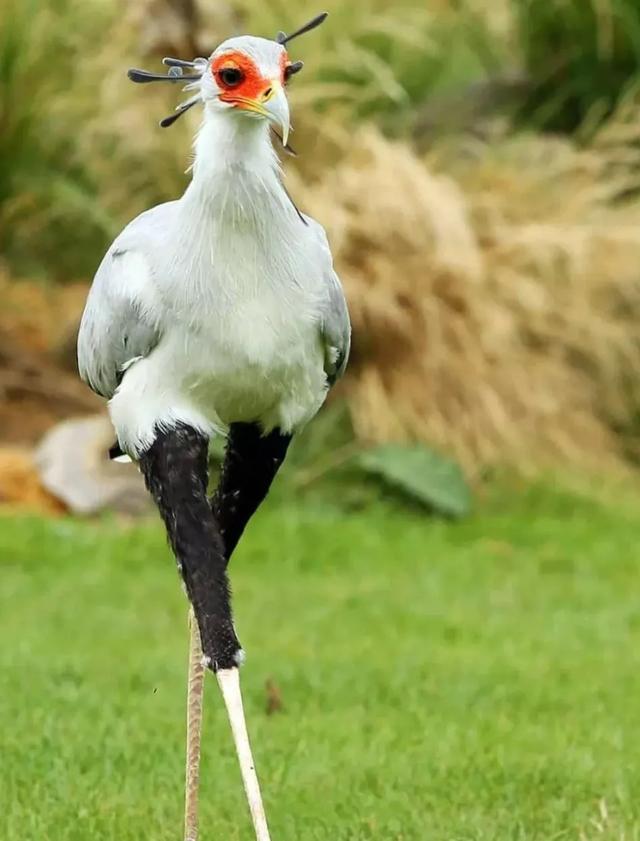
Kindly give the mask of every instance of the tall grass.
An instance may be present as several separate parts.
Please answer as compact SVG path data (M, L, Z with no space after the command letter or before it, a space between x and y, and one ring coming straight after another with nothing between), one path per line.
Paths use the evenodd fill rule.
M92 3L90 9L78 0L60 0L44 3L39 0L5 0L0 19L0 241L0 254L21 272L46 270L47 275L55 277L79 274L87 263L78 265L78 257L96 248L113 224L98 200L98 190L90 162L78 157L78 138L83 129L73 105L78 91L87 96L87 82L83 77L83 58L99 40L104 30L104 8L98 3Z
M335 1L325 5L331 14L325 29L313 34L313 39L291 46L307 58L312 84L306 84L305 100L314 104L324 111L332 102L347 105L349 115L355 119L383 117L388 128L408 125L416 109L435 91L454 89L472 79L483 77L500 62L501 51L497 43L492 53L489 47L491 34L484 18L468 8L463 16L459 4L435 3L426 5L404 2L392 5L374 0L346 4ZM259 6L251 1L246 10L257 31L272 31L274 26L293 24L302 17L297 7L294 14L288 6L285 14L271 6Z
M586 120L596 123L611 113L624 96L640 83L640 4L635 0L514 0L519 41L524 63L533 84L532 94L524 106L522 114L542 127L565 131L574 130Z
M133 87L125 79L126 67L146 61L155 66L161 55L140 56L140 42L153 49L153 41L139 33L153 9L141 1L123 6L114 0L6 0L0 19L0 113L5 121L0 142L0 251L19 274L40 271L53 278L91 273L97 254L117 228L147 205L170 198L184 187L189 140L200 115L193 114L166 133L157 129L158 119L175 106L178 91ZM328 140L345 139L356 121L374 117L396 136L410 126L419 105L435 90L449 90L487 73L501 51L490 58L490 25L472 8L463 16L458 3L440 2L426 8L412 0L402 0L391 7L381 0L361 0L353 5L329 0L330 19L321 29L292 46L292 53L306 62L303 80L292 86L292 99L303 145L314 140L311 132L304 137L304 126L312 124ZM313 0L294 8L285 3L261 4L251 0L237 0L236 13L214 27L217 39L232 33L234 22L242 21L241 29L269 36L294 27L318 10ZM204 32L220 17L213 2L201 3Z
M142 61L140 28L154 11L142 0L122 5L116 0L5 0L0 17L0 252L20 274L38 271L57 278L91 273L96 255L121 224L148 204L165 199L183 188L189 136L197 114L165 133L157 130L157 118L176 103L176 91L141 90L127 84L123 74L127 66ZM611 111L636 77L640 52L640 6L633 0L438 0L425 5L409 0L389 4L383 0L360 0L351 4L328 0L329 20L323 27L291 47L293 53L306 59L305 75L292 88L299 146L316 151L318 131L324 147L338 153L356 122L374 118L390 135L401 136L415 124L423 103L464 89L471 83L525 66L534 91L519 110L523 116L553 127L569 127ZM266 35L291 28L318 9L312 0L295 7L281 0L269 4L240 0L231 4L235 13L222 18L215 0L200 0L203 40L225 37L235 27ZM307 177L315 178L320 170L301 161Z
M600 0L598 17L580 22L591 33L569 50L578 0L547 0L558 21L532 0L442 0L428 4L364 0L350 5L329 0L330 22L292 47L292 55L305 59L305 71L291 87L299 160L287 165L289 184L301 205L326 224L349 297L355 326L353 362L344 388L357 434L363 439L420 438L453 451L472 473L500 460L531 467L557 459L610 463L639 448L634 437L640 407L638 321L640 317L640 154L640 112L629 97L619 104L608 79L601 79L585 57L594 44L604 58L635 50L634 6L618 5L629 16L624 27L618 10L608 31L601 15L614 1ZM111 234L142 209L179 193L185 184L191 136L200 117L194 110L167 132L156 124L177 102L176 90L128 85L125 68L141 63L135 3L124 8L107 0L7 0L0 21L0 250L14 275L43 271L53 278L90 277ZM578 114L581 120L597 100L613 111L596 131L578 141L518 134L500 125L484 141L467 135L433 145L425 158L401 138L423 100L517 65L519 31L536 94L533 110L559 96L556 115ZM268 35L290 29L317 11L317 6L240 0L234 5L243 30ZM577 85L581 69L599 79L590 100L588 85ZM548 90L544 85L558 70L551 56L565 68ZM152 67L160 56L152 54L144 60Z

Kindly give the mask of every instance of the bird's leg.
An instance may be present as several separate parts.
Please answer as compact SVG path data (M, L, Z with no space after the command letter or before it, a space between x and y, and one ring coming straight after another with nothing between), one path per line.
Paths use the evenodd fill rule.
M274 478L285 457L291 438L275 430L264 437L256 424L236 423L231 425L219 485L211 501L211 508L218 523L225 548L225 555L228 562L249 520L265 497ZM229 717L242 777L257 840L268 841L270 837L246 727L239 681L239 671L235 670L218 670L217 677Z
M187 704L187 741L185 787L185 826L184 837L185 841L198 841L198 795L204 683L204 670L202 650L197 622L192 607L189 612L189 634L190 638Z
M214 670L237 667L243 656L233 625L224 549L218 526L207 497L208 465L208 439L200 432L186 425L180 425L170 430L159 430L153 443L140 457L139 462L148 487L155 500L165 524L171 545L198 623L205 662Z
M238 667L242 652L233 627L226 569L227 559L214 510L207 497L207 473L208 441L202 434L187 426L180 426L170 431L159 431L156 440L140 458L140 467L161 514L197 620L205 661L216 673L230 721L257 841L269 841L269 834L250 748L241 698ZM187 803L192 802L194 794L187 789ZM197 643L192 635L191 656ZM195 815L192 826L198 832ZM239 536L249 514L240 528Z
M270 841L269 831L247 731L239 680L239 673L238 669L218 671L216 676L222 693L227 710L238 757L244 787L256 835L257 841Z
M218 522L225 549L225 555L228 562L249 520L265 497L278 470L285 458L291 437L276 429L264 436L257 424L243 423L233 423L230 428L222 471L218 487L211 501L212 510Z

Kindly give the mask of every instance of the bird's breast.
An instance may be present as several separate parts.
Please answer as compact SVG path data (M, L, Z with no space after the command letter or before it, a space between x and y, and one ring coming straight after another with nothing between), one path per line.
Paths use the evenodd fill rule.
M193 398L205 415L215 415L227 423L261 417L272 408L292 399L299 403L301 416L307 412L303 405L315 406L325 386L319 328L325 287L315 253L306 241L307 230L298 219L295 230L289 235L279 226L249 234L241 228L200 233L193 243L191 263L167 289L171 347L166 354L184 389Z
M206 415L214 415L226 423L259 418L295 393L303 394L302 401L312 402L323 387L322 356L318 331L319 310L313 297L298 289L283 295L272 289L265 289L249 294L221 297L219 306L202 306L185 319L173 323L172 364L178 369L183 386Z

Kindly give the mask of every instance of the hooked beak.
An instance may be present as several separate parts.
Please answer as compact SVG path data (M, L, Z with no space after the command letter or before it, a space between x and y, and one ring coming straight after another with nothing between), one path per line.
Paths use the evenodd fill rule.
M238 108L256 113L264 117L280 131L282 138L283 146L287 145L290 128L290 114L288 101L282 83L278 80L272 80L266 90L255 99L251 98L240 97L230 100Z

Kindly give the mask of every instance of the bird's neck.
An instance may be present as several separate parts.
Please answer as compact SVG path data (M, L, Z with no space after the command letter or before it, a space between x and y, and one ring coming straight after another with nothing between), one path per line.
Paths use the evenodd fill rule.
M202 213L213 214L217 219L242 217L248 222L254 214L262 216L268 208L271 212L288 211L288 201L282 185L279 161L271 142L268 124L264 120L252 119L232 111L207 110L201 127L196 138L192 180L183 198L183 203L190 207L196 206Z

